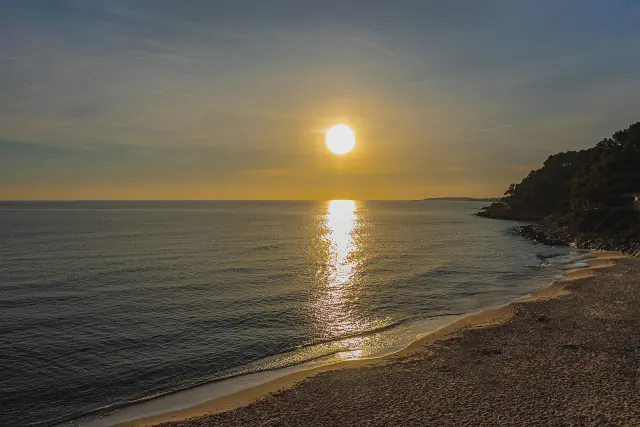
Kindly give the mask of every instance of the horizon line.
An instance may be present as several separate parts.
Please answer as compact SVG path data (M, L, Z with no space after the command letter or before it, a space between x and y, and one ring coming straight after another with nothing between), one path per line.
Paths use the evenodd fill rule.
M276 202L280 201L284 202L301 201L320 201L343 200L366 201L418 201L440 199L491 199L500 197L482 197L460 196L441 196L435 197L403 199L370 199L348 198L305 199L12 199L0 200L0 203L51 202L215 202L254 202L258 201L262 202L271 201Z

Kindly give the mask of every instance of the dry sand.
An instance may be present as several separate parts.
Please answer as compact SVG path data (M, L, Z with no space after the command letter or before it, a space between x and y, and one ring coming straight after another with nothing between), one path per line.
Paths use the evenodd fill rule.
M587 262L595 268L569 271L566 278L526 299L466 317L418 341L400 353L381 359L342 364L294 374L264 385L188 409L126 424L139 426L155 424L172 419L161 427L178 426L457 426L594 426L617 425L640 426L640 261L636 259L618 259L614 268L599 269L613 265L617 254L606 253ZM211 415L183 420L206 412Z

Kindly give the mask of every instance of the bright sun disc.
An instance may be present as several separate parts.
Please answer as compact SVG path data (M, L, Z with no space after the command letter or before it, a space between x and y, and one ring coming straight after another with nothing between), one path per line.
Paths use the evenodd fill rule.
M351 128L343 124L339 124L332 127L326 131L325 142L328 149L335 154L341 155L352 151L356 143L355 134Z

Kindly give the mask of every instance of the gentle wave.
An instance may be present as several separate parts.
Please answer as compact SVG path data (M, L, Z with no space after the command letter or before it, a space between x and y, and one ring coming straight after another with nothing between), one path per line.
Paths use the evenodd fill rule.
M287 356L300 353L307 349L316 348L325 344L340 342L351 338L366 337L388 331L411 322L442 317L462 316L468 313L461 312L450 312L432 315L408 318L356 334L347 334L335 339L317 341L309 345L297 347L287 351L251 361L244 367L236 368L232 372L206 380L167 390L130 400L119 402L84 412L79 416L54 420L49 423L36 423L30 425L43 427L60 426L69 421L104 416L127 407L174 394L205 385L217 383L235 378L258 373L276 371L291 367L303 365L349 351L344 349L338 349L325 352L301 359L287 358ZM270 364L259 364L262 360L274 361ZM293 361L285 363L276 363L284 359ZM252 366L257 364L259 365L252 368L246 366Z

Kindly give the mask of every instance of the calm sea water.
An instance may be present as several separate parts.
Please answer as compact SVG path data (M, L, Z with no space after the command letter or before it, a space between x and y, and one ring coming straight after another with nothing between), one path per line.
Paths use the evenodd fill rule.
M258 371L318 360L347 359L375 355L400 348L414 339L419 328L429 328L430 322L511 301L551 281L572 255L570 249L536 246L511 234L516 223L486 220L473 216L483 203L439 201L407 202L331 202L54 202L0 203L0 425L71 424L97 410L251 371Z

